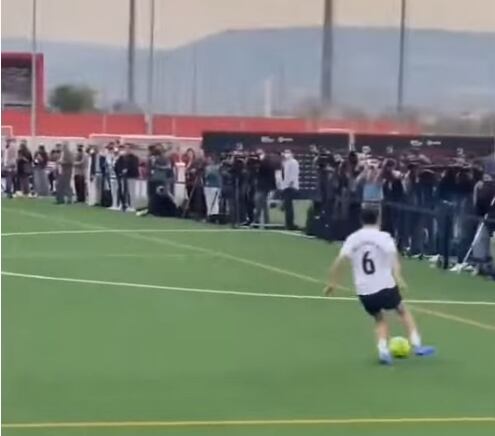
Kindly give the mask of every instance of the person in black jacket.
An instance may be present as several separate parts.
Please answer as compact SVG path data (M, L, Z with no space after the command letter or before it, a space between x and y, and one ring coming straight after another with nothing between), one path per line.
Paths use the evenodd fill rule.
M120 203L123 211L134 212L136 211L136 197L137 181L139 178L139 159L132 151L131 144L127 144L124 147L119 145L119 149L124 152L120 154L115 163L115 171L119 187L119 191Z
M48 180L46 171L48 160L48 154L44 146L40 145L34 156L33 179L33 184L34 190L37 196L48 196L49 192Z
M18 152L17 165L17 172L19 183L20 188L22 195L26 195L30 194L30 178L33 172L33 160L31 152L29 150L25 141L22 141L19 148Z
M384 164L382 173L383 185L383 191L384 203L382 207L382 230L389 232L396 241L399 251L402 252L404 248L404 243L403 238L404 234L402 225L404 221L404 211L401 206L403 205L405 196L401 172L396 171L396 162L389 158ZM414 176L411 175L411 183L416 184L413 180Z
M263 150L259 149L257 152L259 159L255 174L255 190L254 201L255 205L254 224L269 224L268 196L270 192L276 189L275 172L275 167L273 163ZM263 214L263 222L260 221Z

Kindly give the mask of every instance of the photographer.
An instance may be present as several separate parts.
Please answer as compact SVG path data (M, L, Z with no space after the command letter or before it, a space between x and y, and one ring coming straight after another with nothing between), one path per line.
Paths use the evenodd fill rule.
M220 212L220 206L221 180L222 180L220 166L217 162L214 156L206 156L206 164L204 172L204 194L206 203L207 215L209 217L219 216Z
M317 201L320 201L322 209L326 211L331 215L331 210L334 204L337 186L336 177L337 179L336 171L338 165L332 153L327 150L318 151L317 147L313 145L309 148L313 156L313 166L317 175Z
M223 213L228 216L229 221L232 226L238 225L243 217L243 210L241 210L241 187L244 182L245 174L245 161L244 154L241 149L237 149L230 154L221 156L220 172L221 178L221 194L222 200L221 209Z
M364 164L364 169L357 179L357 185L362 189L362 207L371 207L381 209L381 203L383 199L383 179L382 174L379 169L379 162L374 159L367 159Z
M171 161L166 155L161 145L150 146L148 165L149 173L147 190L148 192L148 212L153 215L158 216L176 216L177 210L172 193L172 188L174 180L172 165Z
M472 248L472 258L477 264L476 272L481 275L490 275L495 277L495 270L491 253L490 239L495 230L495 183L491 175L485 174L482 179L476 185L474 189L474 202L477 215L480 219L480 223Z
M190 215L200 220L206 216L206 207L203 189L204 161L194 156L188 162L186 168L186 187L188 198L184 211L184 216Z
M262 149L257 149L257 155L258 159L256 163L255 172L255 188L254 201L255 205L254 224L259 225L264 225L269 224L268 196L270 192L276 189L275 174L275 168L274 164L265 153ZM263 214L263 220L261 220Z

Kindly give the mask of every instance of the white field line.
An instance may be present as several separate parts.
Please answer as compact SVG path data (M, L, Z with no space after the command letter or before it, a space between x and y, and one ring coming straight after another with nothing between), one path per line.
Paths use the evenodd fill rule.
M100 422L96 421L76 422L40 422L6 423L2 424L1 428L20 429L62 429L77 428L81 429L98 428L102 429L109 428L150 428L205 427L243 427L266 426L339 426L349 425L353 426L388 425L396 426L400 424L416 425L423 424L450 424L454 423L463 424L483 424L490 425L495 423L495 416L471 417L464 417L433 417L399 418L349 418L345 419L333 418L305 419L263 419L241 420L230 420L158 421L106 421Z
M305 281L321 285L325 284L325 282L303 274L299 274L292 271L272 266L219 251L189 244L182 243L163 238L154 238L134 232L124 233L122 234L131 239L143 241L177 248L190 250L224 258L233 261L284 275L293 277ZM80 230L103 231L107 231L112 229L105 227L88 224L77 220L54 217L44 214L33 212L14 209L10 209L10 211L35 218L43 219L50 222L59 222L65 224L74 224L83 228Z
M212 256L201 253L164 253L156 252L147 254L143 253L81 253L67 252L47 253L43 252L39 253L25 253L10 255L2 254L1 259L18 260L35 259L48 260L64 260L99 259L148 259L152 260L171 259L179 259L190 260L194 258L207 258Z
M208 249L194 245L181 243L163 238L152 238L148 236L134 233L123 233L123 235L131 239L144 241L162 245L191 250L200 253L204 253L220 257L283 275L292 277L319 285L326 284L325 282L303 274L299 274L292 271L272 266L219 251ZM414 307L416 311L427 315L486 330L495 331L495 326L490 324L481 323L472 319L454 315L446 312L436 311L429 309L425 309ZM12 209L11 211L28 216L43 219L50 222L58 222L66 224L74 224L78 225L84 229L101 230L108 230L108 227L96 226L72 219L67 219L34 212L16 210ZM340 289L350 292L352 292L349 288L340 286Z
M195 288L136 283L105 281L99 280L71 278L18 273L3 271L0 273L5 276L33 279L42 280L67 282L74 283L96 285L150 289L169 291L185 292L206 294L229 295L265 298L309 300L346 301L357 301L357 297L348 297L336 296L328 297L313 295L284 294L267 292L257 292L213 289ZM487 301L468 301L446 300L405 300L409 303L415 304L436 305L486 306L495 306L495 302Z
M196 228L188 229L149 229L151 228L142 229L138 228L134 229L119 229L97 228L99 229L75 230L58 230L44 231L22 232L12 232L2 233L1 237L37 236L50 235L74 235L116 233L258 233L262 232L266 233L268 232L256 229L194 229Z

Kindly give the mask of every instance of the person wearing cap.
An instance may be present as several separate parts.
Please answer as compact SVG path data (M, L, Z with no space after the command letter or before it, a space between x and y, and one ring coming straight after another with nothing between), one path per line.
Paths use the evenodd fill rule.
M294 221L294 211L293 202L299 189L299 164L290 150L285 150L282 156L283 157L282 168L282 181L281 185L283 198L283 202L285 213L285 225L288 230L295 230L296 228Z

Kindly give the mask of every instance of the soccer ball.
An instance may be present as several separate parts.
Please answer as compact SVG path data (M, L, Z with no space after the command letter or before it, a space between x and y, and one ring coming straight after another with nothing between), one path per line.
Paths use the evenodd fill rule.
M405 358L409 356L411 351L411 346L409 342L406 338L400 337L394 337L390 339L389 346L390 351L393 357L398 358Z

